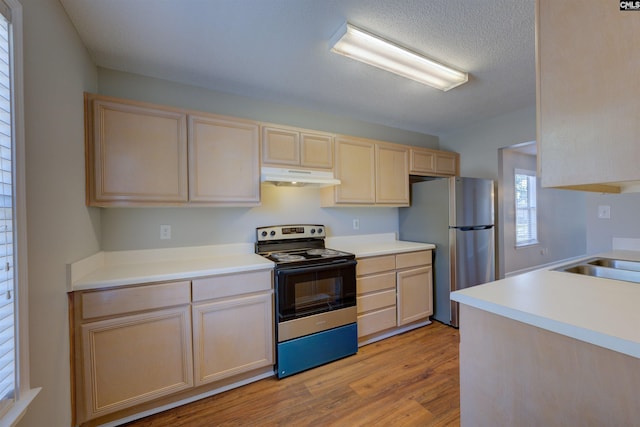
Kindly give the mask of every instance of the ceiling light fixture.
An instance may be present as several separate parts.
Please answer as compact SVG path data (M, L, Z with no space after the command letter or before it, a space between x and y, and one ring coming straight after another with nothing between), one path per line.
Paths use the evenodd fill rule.
M331 51L388 71L444 91L447 91L468 81L468 73L454 69L388 41L380 37L358 28L346 22L334 35L330 41Z

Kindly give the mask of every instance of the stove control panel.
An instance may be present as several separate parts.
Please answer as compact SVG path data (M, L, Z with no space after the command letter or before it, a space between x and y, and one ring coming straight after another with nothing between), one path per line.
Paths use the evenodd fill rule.
M257 239L258 241L281 240L295 239L314 238L322 238L326 237L325 227L322 225L303 224L301 225L292 225L276 226L260 227L256 229Z

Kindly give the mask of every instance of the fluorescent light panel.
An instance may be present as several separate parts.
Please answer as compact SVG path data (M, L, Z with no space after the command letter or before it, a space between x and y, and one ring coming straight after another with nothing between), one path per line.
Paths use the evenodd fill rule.
M331 51L388 71L444 91L454 88L468 81L468 74L451 68L426 57L415 53L386 40L358 28L346 22L330 40Z

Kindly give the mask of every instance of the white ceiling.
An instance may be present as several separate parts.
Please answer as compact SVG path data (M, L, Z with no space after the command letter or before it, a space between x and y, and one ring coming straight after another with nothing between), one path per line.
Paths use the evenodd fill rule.
M442 135L460 127L535 103L534 18L534 0L60 0L97 66L155 77L231 93L353 118L419 132ZM329 52L328 41L345 20L398 43L469 72L471 81L446 93Z

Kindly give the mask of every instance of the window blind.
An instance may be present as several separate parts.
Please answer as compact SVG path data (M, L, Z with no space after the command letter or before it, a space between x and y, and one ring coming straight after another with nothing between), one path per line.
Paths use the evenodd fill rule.
M536 184L536 177L535 172L515 169L515 206L516 228L516 246L521 246L534 244L538 243L537 238L537 217Z
M14 203L13 184L13 147L12 124L11 71L11 41L10 24L5 13L0 13L0 413L12 402L15 396L16 381L15 344L15 311L14 272L13 207Z

